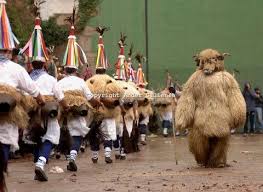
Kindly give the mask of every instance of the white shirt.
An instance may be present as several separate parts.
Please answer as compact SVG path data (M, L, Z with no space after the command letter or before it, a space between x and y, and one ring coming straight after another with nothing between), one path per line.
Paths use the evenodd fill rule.
M64 96L64 94L62 90L60 88L57 83L57 80L52 76L46 73L44 73L37 79L35 81L40 90L40 93L43 95L49 95L53 96L59 101L63 100ZM42 137L42 141L48 140L52 143L56 145L59 143L60 133L60 127L57 119L56 118L54 119L48 119L47 131L45 135Z
M160 114L160 119L163 120L172 121L173 117L173 115L172 111L167 111L165 112Z
M58 86L65 92L65 91L74 90L80 90L85 96L87 100L91 100L93 97L92 93L86 85L84 80L76 76L69 75L69 76L64 77L63 79L58 82ZM83 137L88 133L90 129L88 128L87 123L85 117L72 117L68 119L68 126L71 136L83 136Z
M57 83L57 80L52 76L46 73L44 74L43 74L35 81L37 86L38 86L42 95L49 95L53 96L59 101L60 101L64 98L64 94L62 90L60 88Z
M0 62L0 84L6 84L15 88L22 90L35 97L39 95L39 90L34 82L33 82L28 74L24 68L17 64L9 60L8 60L4 62ZM13 150L17 150L19 148L18 143L18 128L15 124L3 123L5 124L0 124L0 141L1 143L11 145L11 149Z
M59 87L65 92L65 91L74 90L81 90L84 94L87 99L87 100L91 100L93 97L93 96L90 90L86 85L85 81L82 79L76 76L67 76L58 82Z
M3 63L0 63L0 84L6 84L18 89L20 89L26 92L34 97L37 97L39 93L39 90L35 83L30 77L26 71L23 67L9 60L8 60Z

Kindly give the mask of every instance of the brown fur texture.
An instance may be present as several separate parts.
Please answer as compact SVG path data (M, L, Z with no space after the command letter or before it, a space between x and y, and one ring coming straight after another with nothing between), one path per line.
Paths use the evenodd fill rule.
M18 91L14 88L8 85L0 85L0 93L2 93L10 95L14 97L17 103L17 104L13 111L4 116L0 116L0 123L8 123L16 125L20 128L23 129L27 128L28 124L29 118L27 114L27 110L23 107L23 99L25 96L23 95Z
M154 101L154 105L158 114L161 115L165 113L165 112L169 112L172 111L174 115L176 108L177 100L175 96L176 95L170 94L170 93L168 89L164 89L159 93L158 97L156 97Z
M218 167L222 165L226 165L226 156L231 128L238 128L244 125L246 112L245 102L237 82L228 72L224 71L224 66L223 57L224 56L217 51L209 49L201 52L197 57L200 64L197 70L188 80L184 86L182 94L178 102L176 113L176 127L179 129L190 129L189 142L190 150L194 155L198 163L205 166L214 167Z
M147 101L148 101L146 105L144 105L138 106L138 111L139 115L141 115L145 117L147 116L151 116L153 113L152 104L154 97L154 92L143 88L138 88L138 90L140 94L139 102L141 100L143 100L147 99Z
M86 84L90 90L93 94L103 94L106 88L106 85L115 80L111 77L105 74L97 74L93 76L86 81Z
M36 101L33 97L29 95L24 95L26 96L22 97L21 104L26 111L28 113L32 111L36 111L38 107L38 105Z
M124 91L123 95L122 100L124 104L129 102L133 103L138 100L138 99L140 96L140 94L138 90L132 85L127 82L123 81L117 81L119 85ZM123 109L125 110L125 114L124 119L127 120L136 120L134 119L138 118L137 109L136 111L134 107L132 107L128 109ZM122 122L122 118L120 115L117 120L117 125L118 123L118 122Z
M76 106L80 107L78 106L86 105L87 107L91 107L86 98L82 92L83 91L77 90L71 90L64 92L65 97L64 98L65 101L67 106L71 107Z
M123 95L124 91L118 84L117 81L108 75L104 74L96 74L86 81L86 84L93 94L97 94L94 96L100 97L104 97L108 100L113 102L118 100L118 102ZM114 118L120 115L120 111L121 111L119 107L109 108L104 105L105 106L100 107L98 112L104 116L102 117L109 118Z
M41 105L40 107L34 99L34 101L30 100L33 102L36 102L31 106L35 106L34 107L30 109L35 109L29 112L31 112L30 115L30 124L28 128L31 129L32 129L32 125L41 125L42 120L41 113ZM52 102L56 101L55 97L54 96L44 95L43 98L45 102ZM62 108L59 108L59 112L57 118L59 121L61 117L61 111L60 109Z

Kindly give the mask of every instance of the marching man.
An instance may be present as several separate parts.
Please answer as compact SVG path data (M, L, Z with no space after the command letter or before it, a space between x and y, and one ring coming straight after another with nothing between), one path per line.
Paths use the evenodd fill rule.
M36 98L36 99L39 104L43 104L44 102L39 90L36 85L31 79L25 69L19 65L11 61L10 60L11 52L15 47L18 42L12 31L8 18L5 7L6 1L2 0L0 2L1 16L1 20L0 29L2 36L0 43L0 85L12 89L19 89L24 91ZM0 161L5 163L0 166L3 166L5 172L7 168L8 156L11 148L13 151L18 149L18 124L2 121L0 123L0 143L1 153L0 157L2 161ZM4 95L14 96L7 93Z
M71 111L71 107L80 107L85 104L85 101L89 101L93 107L99 106L100 102L95 99L89 89L86 85L83 79L77 77L77 71L79 66L87 62L86 57L84 53L76 41L76 37L74 33L74 24L72 21L71 26L70 34L68 38L68 43L63 62L65 70L66 75L63 79L58 82L59 87L62 89L65 95L65 100L69 106L69 112ZM73 116L71 112L67 119L67 125L73 142L71 146L70 151L69 163L67 167L68 171L77 171L77 166L75 161L83 139L89 131L85 117L88 113L82 114L73 114ZM75 7L73 13L73 17L75 17ZM84 60L79 59L83 58ZM81 55L78 54L81 53ZM69 95L69 97L66 96Z
M32 62L33 70L30 74L30 77L33 79L40 90L40 93L46 97L53 97L55 101L59 102L62 107L67 108L64 101L63 102L64 95L61 89L58 87L56 79L48 74L43 67L48 59L48 55L46 47L40 25L42 23L38 15L35 20L35 25L34 30L30 39L26 45L21 52L25 54L30 58ZM47 122L43 118L41 126L46 127L46 132L42 138L42 143L38 148L35 153L35 162L36 160L35 169L35 180L44 181L48 181L48 178L44 171L44 167L46 164L50 155L52 149L54 145L58 145L60 136L60 128L57 117L53 118L48 117Z

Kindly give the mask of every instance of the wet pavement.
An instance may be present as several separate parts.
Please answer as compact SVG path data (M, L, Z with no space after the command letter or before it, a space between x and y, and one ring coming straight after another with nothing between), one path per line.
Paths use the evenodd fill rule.
M51 159L49 165L45 166L49 177L49 182L41 183L33 180L33 176L34 165L31 161L23 159L9 164L9 173L7 180L9 192L76 192L99 192L108 191L125 192L162 191L167 192L171 191L182 192L202 191L217 192L226 192L230 191L245 192L263 192L263 135L255 135L247 137L243 137L240 135L235 135L231 137L231 142L228 159L228 163L232 166L228 168L216 169L206 169L197 166L192 155L189 153L187 141L187 137L178 137L174 142L173 138L148 138L148 146L141 146L141 152L128 155L126 161L114 160L114 164L105 164L102 150L98 164L92 164L89 150L78 157L77 162L79 168L78 172L74 173L66 171L66 161L63 159L59 160ZM58 166L64 169L65 173L48 173L53 166Z

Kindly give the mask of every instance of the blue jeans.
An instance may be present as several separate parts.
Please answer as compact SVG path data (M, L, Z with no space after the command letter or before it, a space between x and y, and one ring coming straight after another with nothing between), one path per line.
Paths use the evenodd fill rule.
M162 123L162 127L165 128L171 129L172 128L172 124L171 121L167 120L163 120Z
M104 143L104 148L109 147L111 149L112 149L113 141L111 140L105 140Z
M117 140L114 140L113 143L113 147L116 148L120 148L121 140L121 136L120 138L118 134L117 136Z
M249 133L247 132L254 133L255 129L255 111L249 111L251 112L247 112L246 116L246 120L244 128L244 133ZM248 124L250 123L250 132L249 129Z
M53 147L53 145L49 140L45 140L41 145L40 147L36 148L34 155L34 162L37 162L39 157L41 157L41 156L45 157L48 162L48 159L50 155L51 151Z
M256 118L257 116L256 121L257 119L256 124L260 127L258 127L261 131L263 128L263 123L262 112L262 108L260 107L256 107Z
M10 145L2 144L0 143L2 149L2 153L1 156L2 154L4 158L3 159L4 163L3 161L4 164L4 167L5 171L6 171L9 158L10 149Z
M82 137L80 136L72 136L73 142L71 148L71 150L74 150L78 152L80 148L82 141Z
M140 135L141 134L147 134L147 125L143 124L139 124Z

